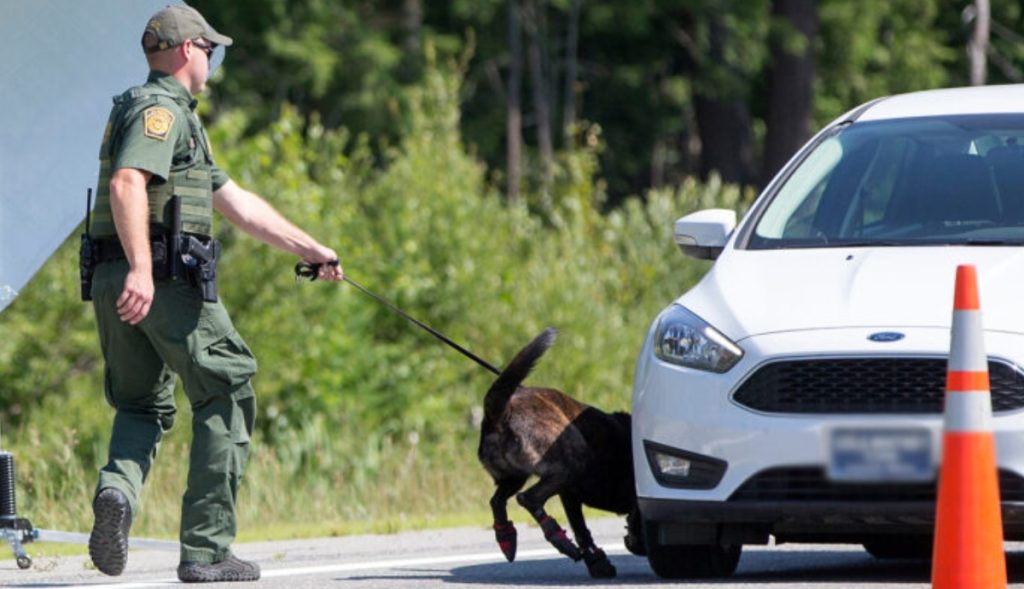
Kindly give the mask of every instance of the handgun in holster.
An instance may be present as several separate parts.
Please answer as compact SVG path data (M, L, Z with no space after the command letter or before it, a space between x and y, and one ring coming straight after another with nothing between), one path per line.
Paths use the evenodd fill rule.
M193 235L183 236L181 243L181 258L185 266L187 276L191 284L200 289L204 302L217 302L218 298L216 282L216 268L220 255L220 245L218 241L211 239L205 244Z
M172 231L168 244L171 276L175 279L187 279L192 286L199 288L204 302L218 302L216 283L216 266L220 256L220 243L211 238L205 242L195 236L182 233L180 196L176 195L172 197Z

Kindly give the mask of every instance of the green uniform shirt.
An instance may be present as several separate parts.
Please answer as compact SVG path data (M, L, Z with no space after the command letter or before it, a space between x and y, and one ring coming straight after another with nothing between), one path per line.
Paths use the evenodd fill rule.
M145 85L126 92L128 102L122 108L115 104L107 125L100 154L101 166L94 220L93 234L98 237L116 237L109 200L109 181L115 171L124 168L138 169L153 174L148 188L151 202L151 222L165 224L165 218L154 196L160 186L172 181L172 167L180 167L191 159L202 159L204 166L209 168L209 177L188 175L187 183L208 182L209 192L216 191L229 181L228 175L215 164L206 132L194 110L198 102L182 84L171 75L152 70ZM189 225L190 203L183 205L184 224ZM206 216L201 207L195 214Z

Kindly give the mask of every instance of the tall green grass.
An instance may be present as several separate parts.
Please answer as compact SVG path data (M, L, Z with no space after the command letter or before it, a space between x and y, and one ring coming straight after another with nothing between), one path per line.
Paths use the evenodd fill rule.
M672 221L685 213L708 207L744 208L739 191L713 181L651 192L605 212L597 159L601 136L596 125L581 128L577 147L560 155L552 199L542 202L531 189L519 205L507 204L489 173L461 142L458 128L460 76L454 68L436 67L406 96L405 135L382 162L372 162L367 138L304 124L287 108L274 126L253 136L242 136L248 122L240 111L222 116L210 130L220 163L241 184L262 194L291 219L340 253L346 273L499 366L546 326L558 327L561 335L530 380L557 387L582 400L608 410L628 410L633 367L646 329L656 313L699 279L708 265L683 258L672 241ZM258 432L239 507L244 535L331 533L394 529L451 522L470 512L485 516L492 483L476 462L477 425L473 420L493 376L355 290L343 285L292 282L293 257L255 242L221 221L216 232L226 244L220 290L239 330L258 355ZM102 402L102 369L90 306L77 301L76 242L71 236L0 318L0 443L18 456L20 511L41 527L86 531L91 524L90 502L97 470L104 461L112 411ZM175 537L190 439L188 404L179 390L179 423L164 441L132 533L156 537Z

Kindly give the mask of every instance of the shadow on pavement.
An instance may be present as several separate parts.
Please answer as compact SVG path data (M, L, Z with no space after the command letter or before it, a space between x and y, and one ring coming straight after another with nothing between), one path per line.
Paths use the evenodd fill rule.
M792 584L796 582L875 583L879 582L917 584L930 582L930 561L926 559L898 560L878 560L863 552L848 550L784 550L762 549L745 551L735 574L727 579L701 580L701 585L736 584ZM615 579L590 579L583 565L559 557L510 563L492 563L464 566L445 571L426 569L407 569L409 574L364 575L334 579L340 581L408 580L430 580L456 584L513 586L614 585L660 584L673 582L658 578L649 567L646 559L627 555L610 556L619 573ZM1007 553L1008 576L1011 583L1024 582L1024 552Z

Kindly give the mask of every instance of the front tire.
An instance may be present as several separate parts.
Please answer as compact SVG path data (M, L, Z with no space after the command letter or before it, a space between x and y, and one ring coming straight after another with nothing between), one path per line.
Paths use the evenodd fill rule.
M743 545L666 545L658 543L657 522L644 521L645 536L648 561L652 569L659 577L667 579L722 578L730 576L737 568Z

